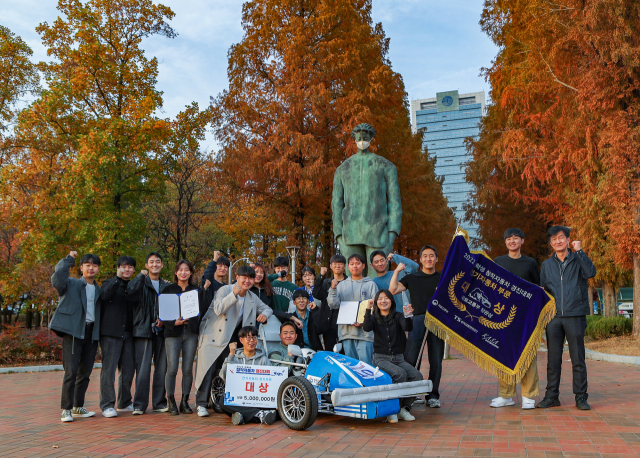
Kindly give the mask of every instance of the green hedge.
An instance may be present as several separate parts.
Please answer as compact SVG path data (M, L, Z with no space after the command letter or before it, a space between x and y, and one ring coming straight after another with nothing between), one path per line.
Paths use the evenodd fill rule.
M585 333L586 336L595 340L606 339L606 338L631 334L632 330L632 319L620 316L616 317L604 317L596 315L592 316L587 316L587 327Z

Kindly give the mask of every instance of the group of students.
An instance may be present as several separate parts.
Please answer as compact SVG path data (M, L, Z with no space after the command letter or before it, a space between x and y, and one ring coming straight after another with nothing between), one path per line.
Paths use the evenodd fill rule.
M396 254L373 251L368 261L376 276L365 276L366 260L358 253L348 259L338 254L330 259L331 276L328 268L322 267L319 276L309 265L302 269L303 286L299 287L288 279L289 258L276 257L272 276L261 263L238 267L233 284L226 284L231 262L217 251L197 287L194 266L187 260L178 261L173 271L173 283L159 278L164 265L160 253L149 253L142 271L135 278L136 260L126 255L118 259L116 275L99 286L95 281L100 269L100 257L89 253L80 258L80 279L69 275L78 253L72 252L57 264L51 280L61 299L49 327L63 338L63 359L64 375L61 400L62 422L96 414L84 408L85 396L99 343L102 349L102 369L100 377L100 407L104 417L115 417L120 410L142 416L147 410L150 394L153 411L193 414L188 401L195 377L197 416L209 416L212 383L217 374L224 379L226 363L271 365L271 361L296 362L286 348L291 343L312 349L332 351L339 342L345 355L376 366L391 376L394 383L421 380L420 363L425 341L429 365L428 377L433 387L426 399L402 399L400 412L387 418L391 422L415 420L410 412L413 404L426 402L430 408L439 408L444 341L425 329L425 313L440 279L437 248L426 244L419 252L419 264ZM547 235L554 254L543 263L540 275L536 261L520 254L525 234L519 229L509 229L503 234L509 254L496 258L495 262L529 282L539 284L556 299L558 314L546 328L549 356L547 394L537 407L557 406L563 345L566 336L572 360L576 406L588 410L584 336L589 305L586 295L589 278L595 277L595 268L578 241L571 242L569 228L554 225ZM198 289L200 316L163 322L159 317L158 294L181 294ZM220 406L236 425L251 421L271 424L276 419L276 411ZM371 300L363 324L336 324L341 302ZM257 339L259 327L273 314L279 319L281 344L267 355ZM535 407L534 397L539 394L537 366L535 359L522 381L523 409ZM500 396L492 401L491 407L514 406L515 386L500 382ZM175 400L175 384L182 355L182 396L179 403ZM301 368L289 365L291 373L300 374ZM119 372L117 398L115 390L115 374ZM398 264L394 271L388 270L391 262Z

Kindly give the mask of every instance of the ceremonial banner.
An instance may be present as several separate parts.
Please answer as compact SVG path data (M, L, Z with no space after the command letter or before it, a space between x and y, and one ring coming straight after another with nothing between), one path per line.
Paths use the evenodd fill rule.
M538 350L544 329L556 312L554 299L541 288L522 279L496 264L482 251L470 251L465 240L466 232L458 229L447 255L437 290L427 310L425 322L427 328L442 338L448 337L451 346L457 349L479 366L506 382L513 383L520 382Z

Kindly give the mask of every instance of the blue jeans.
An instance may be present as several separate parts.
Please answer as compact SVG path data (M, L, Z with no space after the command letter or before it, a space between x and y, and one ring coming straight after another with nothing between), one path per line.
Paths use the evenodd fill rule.
M347 339L342 341L344 351L345 355L350 357L364 362L370 365L374 364L373 363L373 343L363 340Z

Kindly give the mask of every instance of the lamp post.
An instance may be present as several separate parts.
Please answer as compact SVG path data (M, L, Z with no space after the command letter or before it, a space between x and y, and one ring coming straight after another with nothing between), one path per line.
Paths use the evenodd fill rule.
M249 258L243 257L245 258L241 258L232 263L229 269L228 276L229 274L229 284L233 283L232 282L232 271L234 266L238 263L243 260L249 261Z
M296 273L296 261L297 255L301 247L297 246L289 246L291 247L286 247L288 253L291 259L292 267L292 282L295 283Z

